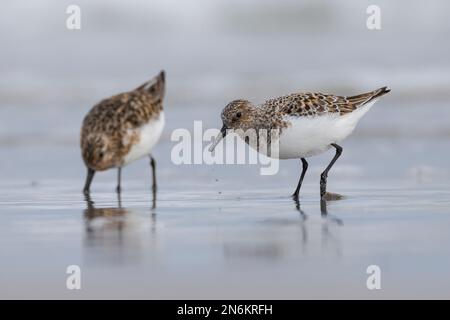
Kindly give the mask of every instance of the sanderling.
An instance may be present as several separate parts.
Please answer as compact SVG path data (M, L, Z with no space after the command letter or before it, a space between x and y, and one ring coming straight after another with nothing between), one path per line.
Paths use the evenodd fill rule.
M116 191L120 193L121 189L121 168L131 162L149 154L153 175L152 188L154 197L156 192L156 176L155 169L156 163L151 154L151 150L160 138L164 125L163 101L165 90L165 74L162 70L156 77L133 90L116 95L101 101L92 108L84 119L81 132L81 141L82 157L88 170L83 193L88 194L92 180L96 171L101 171L113 168L118 168L118 182Z
M334 147L336 151L335 155L321 175L320 184L320 193L321 199L326 198L326 186L328 172L344 150L337 144L347 137L354 129L360 119L379 98L390 91L386 86L374 91L353 96L346 97L317 93L296 93L269 100L260 105L255 105L246 100L234 100L225 107L221 114L223 125L219 134L208 150L213 151L217 144L230 130L237 130L238 135L246 141L251 147L272 157L267 146L262 151L259 147L259 132L263 129L266 133L273 130L278 130L278 153L277 158L282 159L300 158L302 163L302 172L293 196L297 199L308 165L306 158L316 155ZM257 131L257 141L249 142L245 133L249 130ZM273 139L266 144L274 143Z

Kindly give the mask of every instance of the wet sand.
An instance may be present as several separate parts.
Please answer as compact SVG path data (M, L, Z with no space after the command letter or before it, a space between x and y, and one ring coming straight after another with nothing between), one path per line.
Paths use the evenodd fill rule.
M307 183L300 203L296 204L288 195L288 186L275 189L254 188L237 190L227 183L227 187L197 186L195 191L181 188L166 188L162 182L156 209L151 209L151 193L140 186L142 181L125 181L127 186L119 203L111 183L98 183L89 203L79 192L81 180L68 187L67 182L55 180L41 185L15 184L13 195L5 196L10 187L2 183L1 196L0 254L2 263L0 298L147 298L151 299L178 298L290 299L313 298L448 298L450 294L448 271L450 266L450 214L450 190L446 186L432 184L424 187L419 184L388 181L388 187L365 182L332 182L333 189L348 196L343 200L327 202L326 210L320 203L313 183ZM70 291L65 288L66 267L73 264L80 265L82 272L82 291ZM382 273L382 289L369 291L366 287L366 267L374 264L380 266Z

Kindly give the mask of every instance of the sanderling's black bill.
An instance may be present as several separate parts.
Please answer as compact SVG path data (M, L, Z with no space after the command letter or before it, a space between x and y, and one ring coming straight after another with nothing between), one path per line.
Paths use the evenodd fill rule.
M222 139L225 138L225 137L227 133L227 127L224 125L223 125L218 135L217 135L209 149L210 152L213 152L215 148Z

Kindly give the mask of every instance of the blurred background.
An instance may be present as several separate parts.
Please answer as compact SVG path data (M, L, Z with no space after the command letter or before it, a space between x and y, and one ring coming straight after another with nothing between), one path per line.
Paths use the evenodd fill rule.
M0 255L2 263L0 297L111 297L190 298L448 297L450 257L449 219L450 91L449 1L252 0L118 1L106 0L40 1L4 0L0 12ZM204 129L220 127L220 111L231 99L244 98L259 103L269 98L300 91L317 91L342 95L360 94L386 85L393 89L366 114L352 135L343 143L344 153L330 173L329 188L350 198L329 204L328 212L344 221L340 224L321 219L318 201L319 174L332 158L331 152L312 158L302 191L301 207L310 218L306 219L287 196L292 193L300 173L299 161L282 161L277 176L260 176L258 165L209 166L195 165L176 166L170 160L171 132L178 127L193 130L193 120L203 120ZM100 211L87 206L80 192L86 175L79 148L79 131L84 116L95 103L108 96L135 88L164 69L167 73L166 128L154 154L158 162L159 195L157 210L150 212L150 168L147 160L137 161L123 170L123 208L118 208L115 192L116 170L97 174L92 187L95 205ZM64 286L66 265L80 264L88 280L82 293L68 292ZM366 266L374 263L380 265L386 280L383 293L370 292L365 288ZM73 3L81 8L81 30L66 29L66 8ZM367 6L374 4L381 8L381 31L366 28Z
M161 69L166 69L168 84L166 106L168 126L161 141L168 142L173 128L192 128L193 120L203 120L205 127L220 127L219 112L231 99L246 98L257 103L269 98L300 91L320 91L343 95L352 95L386 85L392 88L391 94L380 102L361 123L352 139L365 136L390 138L379 148L389 148L393 138L408 137L409 153L420 146L411 139L449 140L450 120L447 104L450 94L450 45L447 40L450 28L446 13L448 6L447 1L376 1L381 10L381 30L369 30L366 26L368 1L233 1L211 1L203 0L173 1L59 1L41 0L30 3L26 1L4 1L0 22L0 37L2 41L0 72L0 151L3 161L0 171L1 177L22 178L25 171L29 178L47 178L49 162L53 176L78 177L84 169L77 148L81 121L91 106L100 100L113 94L131 89L153 76ZM426 158L414 153L415 163L407 162L402 173L438 170L438 176L449 174L445 159L428 154ZM66 25L66 7L76 3L81 9L81 30L67 30ZM170 153L164 151L159 157L168 157ZM129 173L138 175L141 169ZM23 162L17 171L18 161Z

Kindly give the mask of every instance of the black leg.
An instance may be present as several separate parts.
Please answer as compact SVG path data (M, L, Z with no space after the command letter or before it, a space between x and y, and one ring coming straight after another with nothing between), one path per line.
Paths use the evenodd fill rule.
M326 193L327 176L329 171L340 156L342 153L343 148L334 143L332 144L331 144L336 150L335 156L333 158L330 163L324 171L322 172L320 182L320 194L322 200Z
M84 188L83 187L83 192L86 196L87 195L90 193L90 186L92 182L95 172L95 170L88 168L87 175Z
M94 206L94 202L91 197L89 193L86 193L85 196L85 201L87 205L87 209L95 209Z
M121 167L119 167L118 170L117 183L116 192L120 194L121 192Z
M308 163L305 158L301 158L302 164L302 172L296 189L293 195L291 195L295 198L298 198L299 196L299 192L305 175L308 168Z
M153 208L157 207L156 206L156 193L157 189L156 174L156 162L154 158L150 155L150 163L152 170L152 185L153 203Z

